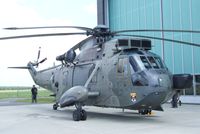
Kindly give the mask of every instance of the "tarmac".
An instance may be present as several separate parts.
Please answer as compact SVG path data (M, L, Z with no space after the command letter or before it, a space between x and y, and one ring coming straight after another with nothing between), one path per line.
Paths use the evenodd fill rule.
M168 104L164 104L163 107L165 111L163 112L153 111L153 115L141 115L136 112L138 111L125 110L123 113L121 109L91 107L87 106L83 108L87 111L88 117L86 121L81 121L77 122L73 121L72 116L73 110L76 108L72 107L62 109L58 109L57 111L52 110L52 104L36 104L6 105L5 101L4 99L4 103L0 103L0 133L3 134L188 134L200 134L200 105L188 105L184 104L178 108L173 108Z

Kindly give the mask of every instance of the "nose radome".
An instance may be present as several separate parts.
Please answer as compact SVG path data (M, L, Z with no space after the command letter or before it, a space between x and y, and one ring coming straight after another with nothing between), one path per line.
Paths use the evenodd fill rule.
M172 83L170 78L169 75L162 74L158 76L158 80L159 86L168 88L172 86Z

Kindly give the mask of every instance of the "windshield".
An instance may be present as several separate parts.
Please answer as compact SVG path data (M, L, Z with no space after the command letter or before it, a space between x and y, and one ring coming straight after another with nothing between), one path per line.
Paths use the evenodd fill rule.
M152 67L158 69L159 68L158 64L153 57L148 57L150 56L147 57Z
M148 57L144 56L130 56L129 58L129 62L132 67L132 68L134 71L135 72L140 71L138 70L149 69L153 68L156 69L161 69L165 68L165 67L161 59L159 58L161 57L147 56Z
M145 68L148 69L152 68L149 62L145 56L140 56L140 58L142 62L143 63Z
M165 67L162 61L159 57L154 57L155 61L156 61L160 68L165 68Z

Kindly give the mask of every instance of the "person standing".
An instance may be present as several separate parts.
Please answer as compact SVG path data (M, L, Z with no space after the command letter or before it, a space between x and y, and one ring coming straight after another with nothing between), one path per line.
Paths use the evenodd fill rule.
M37 97L38 91L36 87L35 86L34 84L31 90L32 96L32 103L37 103Z
M178 92L176 91L172 98L172 108L177 108L179 106L177 105L178 99Z

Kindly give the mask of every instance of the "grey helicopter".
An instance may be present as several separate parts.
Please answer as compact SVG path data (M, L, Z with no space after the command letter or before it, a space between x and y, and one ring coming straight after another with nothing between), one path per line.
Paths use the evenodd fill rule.
M43 34L27 35L7 37L1 37L0 40L36 37L56 36L79 35L86 35L88 37L77 44L65 53L56 57L56 60L61 62L61 64L50 68L38 71L35 69L38 65L44 62L46 58L38 62L40 50L38 53L38 57L37 62L29 62L27 66L15 67L11 67L9 68L28 69L35 83L40 86L51 91L56 99L53 109L55 110L66 107L73 106L76 108L73 113L73 121L87 120L87 113L83 108L83 106L91 106L137 110L143 115L151 113L154 110L163 111L162 104L171 99L175 91L192 87L193 77L189 74L172 74L167 67L159 55L151 52L152 44L151 40L160 40L195 46L200 46L199 44L169 39L150 36L145 36L134 34L140 32L179 32L200 33L200 31L182 30L161 30L157 29L131 30L112 31L105 26L98 26L93 29L91 28L75 26L51 26L47 27L24 27L20 28L14 27L4 28L10 30L40 29L43 28L74 28L79 30L82 32L62 33L53 33ZM77 55L75 51L79 49L80 53Z

